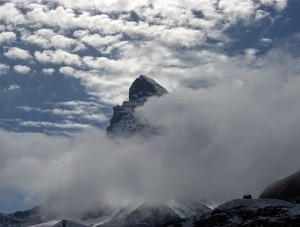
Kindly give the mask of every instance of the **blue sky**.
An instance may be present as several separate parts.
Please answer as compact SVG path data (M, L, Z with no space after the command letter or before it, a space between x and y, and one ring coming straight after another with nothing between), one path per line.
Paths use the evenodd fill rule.
M55 137L55 141L64 139L64 135L72 136L73 132L80 133L89 130L103 130L107 126L112 113L112 106L119 104L128 99L128 89L133 80L141 74L150 76L164 86L172 93L186 89L190 91L208 90L216 92L207 96L230 97L218 87L233 86L232 90L238 88L268 97L271 93L280 100L281 96L274 92L287 82L298 77L300 70L298 66L300 32L299 19L300 2L296 0L172 0L143 0L135 1L113 0L74 1L70 0L3 0L0 4L0 124L2 139L1 153L5 164L1 180L21 177L18 173L11 174L9 161L14 155L6 160L10 149L18 153L14 145L4 142L4 138L16 135L24 135L25 146L32 147L31 143L41 136L46 141L51 140L50 135ZM21 183L10 184L9 179L7 184L0 189L0 200L7 200L0 203L0 212L6 212L29 206L44 199L41 192L35 187L37 196ZM70 150L69 142L64 141L63 147ZM15 191L16 199L11 199L11 191ZM182 103L189 101L180 96ZM153 120L151 109L148 117ZM54 147L61 149L58 142ZM36 147L43 149L42 144Z
M275 45L299 32L297 8L300 4L296 1L274 0L248 1L174 1L170 2L150 1L94 1L87 3L83 1L72 3L72 1L34 1L2 1L0 8L1 32L1 48L0 52L1 74L1 97L0 126L6 130L52 133L67 133L91 126L105 128L111 115L111 106L120 103L127 98L127 90L134 78L141 74L145 74L157 79L171 91L181 87L195 87L210 83L223 75L215 69L209 72L207 68L208 62L213 62L221 58L243 57L248 54L252 54L254 58L264 54Z

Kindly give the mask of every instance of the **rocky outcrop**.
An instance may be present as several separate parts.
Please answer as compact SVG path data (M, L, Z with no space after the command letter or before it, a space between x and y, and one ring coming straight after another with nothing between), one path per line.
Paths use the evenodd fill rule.
M279 199L287 201L296 203L300 203L300 171L297 172L287 177L272 183L260 194L259 198L266 199Z
M136 117L134 113L136 108L143 105L147 101L149 97L156 96L161 96L167 94L168 92L165 88L160 85L155 81L147 76L142 75L134 81L129 90L129 101L123 102L123 105L114 107L113 110L114 112L109 125L106 130L109 134L121 136L129 136L134 135L138 133L142 135L143 134L156 134L157 129L145 123L140 121L140 119Z
M216 208L211 211L201 214L189 219L182 219L181 221L177 221L166 223L163 226L173 227L178 226L197 226L201 227L232 226L239 226L243 227L256 226L300 226L300 205L287 202L286 201L269 199L237 199L226 203Z

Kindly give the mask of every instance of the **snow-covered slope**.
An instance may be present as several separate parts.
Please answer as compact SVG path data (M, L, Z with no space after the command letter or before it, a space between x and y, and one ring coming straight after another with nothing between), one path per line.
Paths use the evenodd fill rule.
M113 109L114 113L110 121L110 125L107 128L107 132L114 135L121 136L129 136L135 134L155 134L157 130L149 125L145 124L145 122L141 122L134 114L134 110L138 107L143 105L149 97L154 96L161 96L167 94L168 92L165 88L160 85L155 81L147 76L142 75L134 81L129 90L129 101L123 102L123 105L114 107Z
M36 225L28 226L31 227L86 227L88 226L72 221L68 220L64 220L64 219L62 220L55 220L48 222Z
M110 227L115 226L124 227L153 226L159 226L165 223L174 222L182 219L183 218L190 218L196 215L202 214L208 211L211 211L209 207L203 204L192 201L174 201L171 205L163 204L156 204L144 203L134 209L126 209L122 210L117 214L110 220L98 226L99 227Z

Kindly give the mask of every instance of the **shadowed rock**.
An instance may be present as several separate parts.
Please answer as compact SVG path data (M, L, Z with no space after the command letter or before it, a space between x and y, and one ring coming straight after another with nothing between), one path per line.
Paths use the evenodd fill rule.
M260 194L259 198L266 199L279 199L291 202L299 203L300 201L300 171L297 172L287 177L280 180L274 182L270 185Z
M142 75L134 81L131 86L129 90L129 101L132 101L149 97L154 96L161 96L168 93L168 91L163 87L155 81L147 76Z

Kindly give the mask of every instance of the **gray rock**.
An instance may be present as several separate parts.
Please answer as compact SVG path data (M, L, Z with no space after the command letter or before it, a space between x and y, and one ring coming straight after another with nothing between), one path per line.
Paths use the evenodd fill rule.
M259 198L266 199L279 199L287 201L296 203L300 203L300 171L297 172L287 177L272 183L260 194Z
M243 226L247 227L252 226L300 226L300 205L291 203L285 201L272 199L237 199L225 203L219 206L214 209L203 214L200 214L192 218L184 219L171 222L160 225L162 227L179 227L177 226L188 227L196 226L203 227L224 227Z
M129 90L129 101L123 102L123 105L114 107L113 110L114 112L109 125L106 130L109 134L113 135L122 136L129 136L137 134L143 135L144 134L150 135L153 134L157 134L158 129L151 126L144 122L141 122L134 114L136 108L143 105L147 101L149 97L156 96L161 96L167 94L168 92L165 88L160 85L155 81L147 76L142 75L134 81Z

